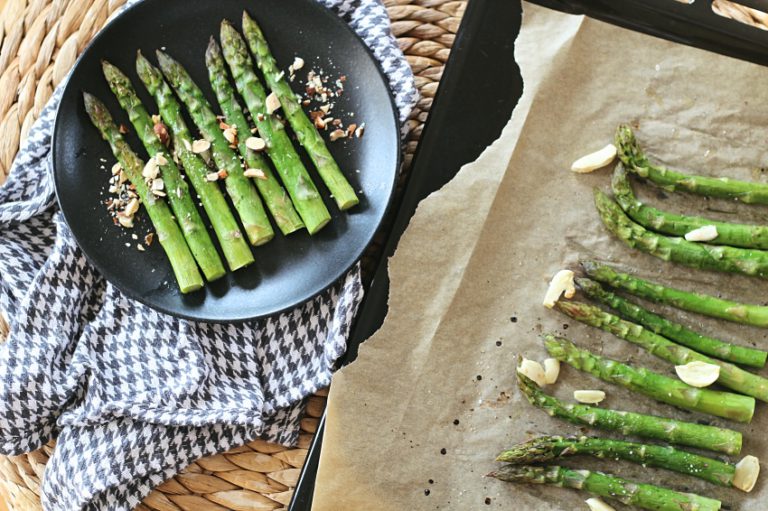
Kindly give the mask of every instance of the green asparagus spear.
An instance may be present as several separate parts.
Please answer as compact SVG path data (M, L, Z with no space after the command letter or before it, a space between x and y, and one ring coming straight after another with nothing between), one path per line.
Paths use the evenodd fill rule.
M254 70L253 63L244 40L240 35L227 21L221 23L221 38L224 57L232 72L236 86L254 120L260 136L266 143L266 150L286 188L309 233L314 234L330 221L330 215L322 200L319 193L286 132L282 123L272 115L265 115L266 93Z
M620 160L626 165L628 170L640 176L648 179L668 191L683 191L705 196L733 199L749 204L768 204L768 184L740 181L723 177L710 177L685 174L659 166L651 164L639 146L630 127L625 125L620 125L617 130L616 137L616 144Z
M170 129L174 152L179 158L206 212L216 234L230 270L234 271L255 262L252 253L217 183L206 180L209 169L204 160L198 155L191 151L192 138L182 114L181 107L164 79L160 70L153 65L138 51L136 63L137 74L159 106L161 116Z
M586 350L579 348L569 341L552 335L547 334L543 336L546 348L550 356L588 373L605 381L619 385L652 398L687 410L696 411L745 423L750 422L754 413L755 399L751 397L730 393L692 387L679 380L656 373L641 367L635 367L596 355Z
M618 204L601 191L595 189L595 203L605 227L629 246L662 259L694 268L744 274L768 279L768 251L702 244L688 241L679 237L667 237L653 233L629 219Z
M746 371L730 363L708 357L688 348L673 342L637 324L623 320L612 314L603 311L596 307L575 301L565 301L561 300L556 303L555 307L568 316L579 321L611 333L620 338L636 344L655 356L677 365L684 365L693 361L699 361L720 366L720 374L717 381L723 386L768 403L768 380L760 376Z
M574 437L550 436L541 436L519 444L499 454L497 461L512 463L517 465L548 462L561 457L579 455L591 455L599 458L620 459L648 466L657 467L696 477L721 486L731 487L736 469L735 465L707 457L679 450L669 446L636 443L620 440L582 436Z
M768 327L768 307L758 305L744 304L703 294L694 293L666 287L619 272L608 266L590 261L581 263L585 273L599 282L624 290L636 296L659 303L673 306L680 309L734 322L761 327Z
M206 64L208 69L210 81L227 123L237 129L238 137L238 148L247 168L257 170L262 173L254 180L266 204L281 232L286 235L303 228L304 224L294 208L285 190L273 175L265 158L254 150L248 148L246 142L251 135L250 126L236 98L236 94L229 81L227 72L220 47L212 36L206 52Z
M122 107L128 114L130 120L150 157L162 157L165 163L160 166L160 177L164 186L163 193L167 194L168 200L190 248L208 282L225 276L226 271L192 199L187 183L183 180L179 170L166 148L160 141L154 131L154 125L149 114L138 97L129 78L116 67L104 59L102 65L103 73L113 93Z
M615 169L612 181L612 189L616 200L627 215L637 223L648 229L665 234L677 236L683 236L693 230L706 226L714 225L717 231L717 236L713 241L719 245L723 245L764 250L768 249L768 227L759 225L739 224L711 220L706 218L673 214L656 209L639 201L634 194L624 166L620 162Z
M547 394L530 379L518 372L517 379L519 388L532 405L543 410L550 416L559 418L578 425L619 432L623 435L631 435L663 441L679 445L736 455L742 450L742 433L733 430L706 425L693 423L662 417L595 407L581 404L565 403L553 396Z
M624 504L655 511L718 511L722 502L690 493L683 493L653 485L633 482L603 473L585 470L575 470L558 466L543 467L522 465L506 465L488 475L504 481L534 484L545 484L586 491L593 494L614 499Z
M359 200L351 186L341 171L338 165L328 150L322 137L303 110L293 91L280 70L270 50L267 42L258 24L244 10L243 17L243 32L250 48L269 88L278 98L286 117L294 131L300 144L304 147L315 165L322 179L333 196L338 206L342 210L348 209L358 204Z
M614 309L626 318L642 325L647 329L702 353L727 361L759 368L765 365L768 352L754 348L739 346L697 333L680 324L672 322L645 309L605 289L596 281L586 278L577 278L576 283L586 295Z
M92 95L86 92L83 96L86 110L92 122L98 129L103 139L109 143L113 153L120 163L130 182L134 185L137 194L144 205L156 231L157 237L166 253L182 293L187 293L203 288L203 280L193 256L181 232L165 202L150 191L142 176L144 164L137 155L133 152L120 133L105 105Z
M257 246L270 241L275 235L257 191L245 175L238 156L230 147L222 131L219 127L219 123L206 98L181 64L162 51L157 51L158 62L166 78L187 108L193 120L206 140L210 142L213 159L219 169L226 171L225 186L238 214L251 244Z

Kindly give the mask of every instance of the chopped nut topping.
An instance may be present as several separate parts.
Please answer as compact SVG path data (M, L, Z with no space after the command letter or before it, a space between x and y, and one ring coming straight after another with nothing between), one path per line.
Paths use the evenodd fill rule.
M223 130L223 134L226 140L231 144L237 144L237 128L235 127L228 127Z
M265 117L263 113L258 113L257 116L257 120L260 121L264 121L265 119Z
M168 161L166 157L161 153L157 153L155 156L155 160L157 161L158 165L167 165Z
M263 151L266 147L266 143L262 138L256 137L250 137L245 140L246 147L254 151Z
M229 126L226 122L225 123L222 119L219 124L219 128L222 130L226 130L226 129L230 128L230 124Z
M266 97L266 108L267 114L271 115L281 107L280 102L278 97L273 91Z
M151 245L154 240L154 233L148 233L144 238L144 242L147 246L151 246Z
M166 126L161 122L156 122L153 127L153 131L163 145L168 146L170 141L170 137Z
M363 136L365 128L365 123L362 123L355 131L355 136L356 138L360 138Z
M264 180L268 179L264 172L261 169L249 168L244 171L244 175L247 177L251 178L256 178Z
M296 71L302 69L305 63L303 59L297 56L296 56L290 68L292 71Z
M164 182L162 178L157 178L152 181L151 188L152 192L162 190L164 189Z
M145 250L144 246L140 244L137 244L137 250L141 252L144 252Z
M353 123L347 127L346 132L347 137L352 137L354 134L357 128L357 124Z
M219 179L226 179L228 176L228 172L224 169L220 169L217 174Z
M150 158L145 165L142 171L142 176L147 179L153 179L158 176L159 172L158 162L154 158Z
M324 114L328 114L330 110L330 105L328 104L324 104L326 105L321 105L320 108Z
M314 126L318 129L324 129L326 128L326 124L322 117L321 116L317 116L314 122Z
M152 192L155 196L160 197L165 197L166 195L166 193L160 190L152 190Z
M118 162L113 165L111 169L111 172L113 176L118 174L122 169L122 167L120 163Z
M132 217L128 217L120 215L117 219L120 225L125 228L131 228L134 226L133 219Z
M140 202L135 198L131 199L125 207L123 211L124 214L128 216L132 216L138 211Z
M194 140L191 147L192 152L198 154L202 153L206 151L210 148L210 142L204 139Z
M333 142L341 138L345 137L345 131L340 129L337 129L330 133L330 141Z
M118 128L119 133L123 134L127 134L128 133L128 129L125 125L121 123Z
M152 122L155 124L161 123L162 121L161 117L157 114L153 114L151 117Z
M218 180L219 179L219 175L218 172L211 172L213 173L208 173L206 176L206 180L210 182L213 182Z

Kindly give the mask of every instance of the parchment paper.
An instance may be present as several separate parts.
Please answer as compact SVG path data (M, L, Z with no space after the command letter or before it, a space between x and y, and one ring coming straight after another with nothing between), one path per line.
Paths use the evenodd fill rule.
M530 510L586 509L583 494L559 488L507 484L483 476L498 466L493 460L500 450L535 434L574 434L580 429L533 408L516 389L513 372L517 353L542 361L547 356L538 335L554 331L602 354L672 374L672 366L623 341L572 321L540 305L549 277L562 267L573 267L583 257L610 261L650 279L679 287L764 304L768 282L744 277L691 270L629 249L605 231L592 204L592 187L609 188L609 171L577 176L568 170L573 160L610 142L617 123L636 122L639 141L662 163L693 172L765 181L761 167L768 164L768 69L603 24L525 4L524 27L516 45L526 87L525 96L501 138L448 185L422 202L390 264L392 285L388 316L381 330L365 343L356 362L335 374L330 395L327 426L315 496L314 510L499 509ZM546 390L570 401L573 389L600 388L609 394L603 406L729 426L745 432L744 451L768 460L766 405L760 404L751 425L739 425L697 414L684 412L605 383L564 365L558 384ZM762 480L750 495L665 471L646 469L627 463L579 457L562 464L612 472L634 480L657 483L718 498L732 509L766 510L768 489ZM634 183L640 196L667 210L749 222L765 222L768 209L666 193L646 183ZM707 333L747 344L768 347L767 332L651 306Z

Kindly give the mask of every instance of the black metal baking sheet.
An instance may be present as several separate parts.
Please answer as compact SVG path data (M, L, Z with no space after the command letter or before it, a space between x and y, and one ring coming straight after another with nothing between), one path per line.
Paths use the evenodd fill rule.
M344 364L356 359L359 345L379 328L386 314L389 285L387 263L420 200L447 183L464 164L475 160L486 146L498 137L522 93L522 80L514 56L514 41L519 33L522 7L518 1L500 0L468 0L468 6L443 76L401 200L396 204L397 214L378 262L376 271L353 328ZM768 32L719 16L712 11L711 0L696 0L688 4L670 0L532 0L537 4L573 14L582 14L640 32L759 64L768 66ZM289 511L310 511L324 428L324 416L311 447ZM741 4L768 12L768 0L739 0Z

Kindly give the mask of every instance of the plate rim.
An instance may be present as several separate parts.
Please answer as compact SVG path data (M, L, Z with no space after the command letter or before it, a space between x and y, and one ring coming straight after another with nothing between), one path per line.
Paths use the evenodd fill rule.
M354 31L351 26L330 9L317 0L298 0L318 10L349 33L360 43L371 60L387 90L392 116L397 133L395 138L396 144L395 171L388 188L388 196L380 218L369 236L360 246L352 262L344 267L339 274L326 284L299 301L263 313L235 318L207 317L192 315L150 302L148 298L130 288L116 283L109 272L104 270L81 245L79 240L70 227L70 220L61 204L60 183L61 176L56 167L57 142L62 125L61 105L64 97L72 86L71 78L84 59L88 57L94 46L114 24L127 14L135 10L156 8L156 3L161 5L168 0L143 0L124 8L97 32L79 55L66 77L54 118L49 157L56 203L66 226L79 249L87 261L107 282L115 287L119 292L157 312L184 320L220 324L228 324L241 323L280 315L311 301L341 281L355 265L359 263L366 250L374 240L392 209L403 164L403 147L402 124L399 118L399 111L389 79L382 68L381 64L363 38ZM248 9L247 2L242 0L244 10ZM251 292L259 291L256 286ZM175 0L181 2L187 0Z

